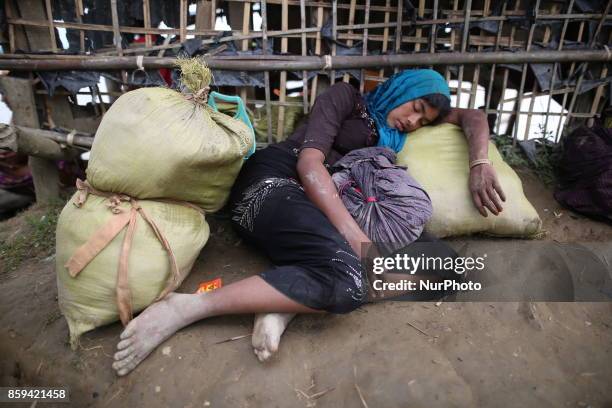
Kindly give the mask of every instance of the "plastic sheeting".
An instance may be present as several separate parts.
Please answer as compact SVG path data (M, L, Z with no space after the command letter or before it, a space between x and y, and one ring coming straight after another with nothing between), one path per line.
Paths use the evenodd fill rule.
M82 88L87 87L96 86L100 80L100 73L93 71L42 71L37 73L50 96L52 96L58 87L63 87L69 92L74 95Z

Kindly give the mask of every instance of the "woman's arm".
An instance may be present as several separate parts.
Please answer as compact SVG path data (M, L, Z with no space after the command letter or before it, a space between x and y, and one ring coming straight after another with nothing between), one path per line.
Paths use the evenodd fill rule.
M498 215L503 209L500 201L505 201L505 195L498 181L496 172L493 166L488 164L481 164L473 167L470 171L469 186L473 201L476 207L482 216L486 217L487 213L485 207L494 215ZM488 159L489 128L486 116L482 111L475 109L465 109L453 108L444 121L461 127L467 139L469 150L469 159L470 163L478 159Z
M339 197L336 187L327 170L324 165L325 156L321 151L315 148L303 148L299 154L297 166L297 171L307 196L313 203L317 207L323 212L340 233L348 242L358 256L365 256L363 244L370 243L369 239L363 232L348 211Z

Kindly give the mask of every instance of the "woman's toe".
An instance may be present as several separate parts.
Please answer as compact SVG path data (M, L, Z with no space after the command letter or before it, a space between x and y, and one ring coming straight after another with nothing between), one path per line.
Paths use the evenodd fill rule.
M135 350L134 346L129 346L131 347L126 348L115 353L114 357L115 361L118 361L122 360L134 352Z
M130 336L130 338L123 340L120 341L117 345L117 349L120 350L124 349L126 348L132 344L134 340Z

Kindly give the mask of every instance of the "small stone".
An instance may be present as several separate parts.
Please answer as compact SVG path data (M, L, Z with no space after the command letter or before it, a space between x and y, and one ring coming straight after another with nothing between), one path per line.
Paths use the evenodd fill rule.
M165 346L162 350L162 354L166 356L169 356L171 353L171 346Z
M207 407L211 405L209 401L204 401L203 406Z
M587 327L592 325L593 324L589 321L585 321L585 324Z
M156 386L155 388L155 392L158 393L161 391L161 387L160 386Z

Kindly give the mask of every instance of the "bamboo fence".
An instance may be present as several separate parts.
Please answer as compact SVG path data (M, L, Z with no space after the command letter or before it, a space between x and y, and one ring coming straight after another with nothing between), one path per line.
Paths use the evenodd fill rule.
M572 120L591 121L601 116L610 86L607 69L612 56L609 49L611 38L611 0L598 10L584 11L573 1L412 0L343 0L320 1L308 0L175 0L180 15L178 28L152 27L152 0L142 0L143 26L122 26L118 8L122 0L109 0L112 25L84 23L87 0L65 0L74 3L74 18L60 21L53 9L51 0L4 1L9 51L0 55L0 69L26 72L76 70L109 71L126 83L128 70L139 68L150 70L173 66L173 58L163 54L179 50L188 40L197 39L203 48L233 43L239 51L250 51L261 45L262 55L219 56L211 52L204 57L212 69L264 73L264 90L238 86L234 91L252 108L262 104L266 112L268 142L273 141L272 128L276 124L276 138L282 140L288 109L298 107L306 114L324 87L336 81L351 82L363 92L369 90L398 70L407 67L433 67L452 82L453 105L481 109L493 118L507 117L509 125L505 132L517 141L527 139L531 123L537 115L545 118L543 133L561 134L562 126ZM58 28L78 33L78 55L68 55L58 44ZM103 93L93 86L87 93L98 103L101 116L107 110L101 96L116 97L126 90L125 86ZM94 50L87 48L87 38L94 32L112 33L113 42ZM37 44L24 51L23 38L28 39L28 30L47 30L48 44ZM288 82L300 76L310 78L299 85L300 98L289 98ZM533 64L548 64L549 74L543 81L536 78L532 70ZM42 3L43 12L35 19L23 7L35 2ZM222 16L233 25L223 35L214 27ZM535 97L547 97L547 108L536 110ZM595 80L603 80L588 92L581 92L584 85ZM502 133L500 120L494 120L492 133ZM145 41L137 43L128 41L134 35L144 36ZM549 127L549 118L559 118L556 129ZM552 111L553 100L562 107L561 111ZM42 96L46 92L39 86L34 93ZM519 121L527 120L521 135ZM267 47L273 43L274 54L270 54ZM510 98L507 89L514 89L515 95Z

